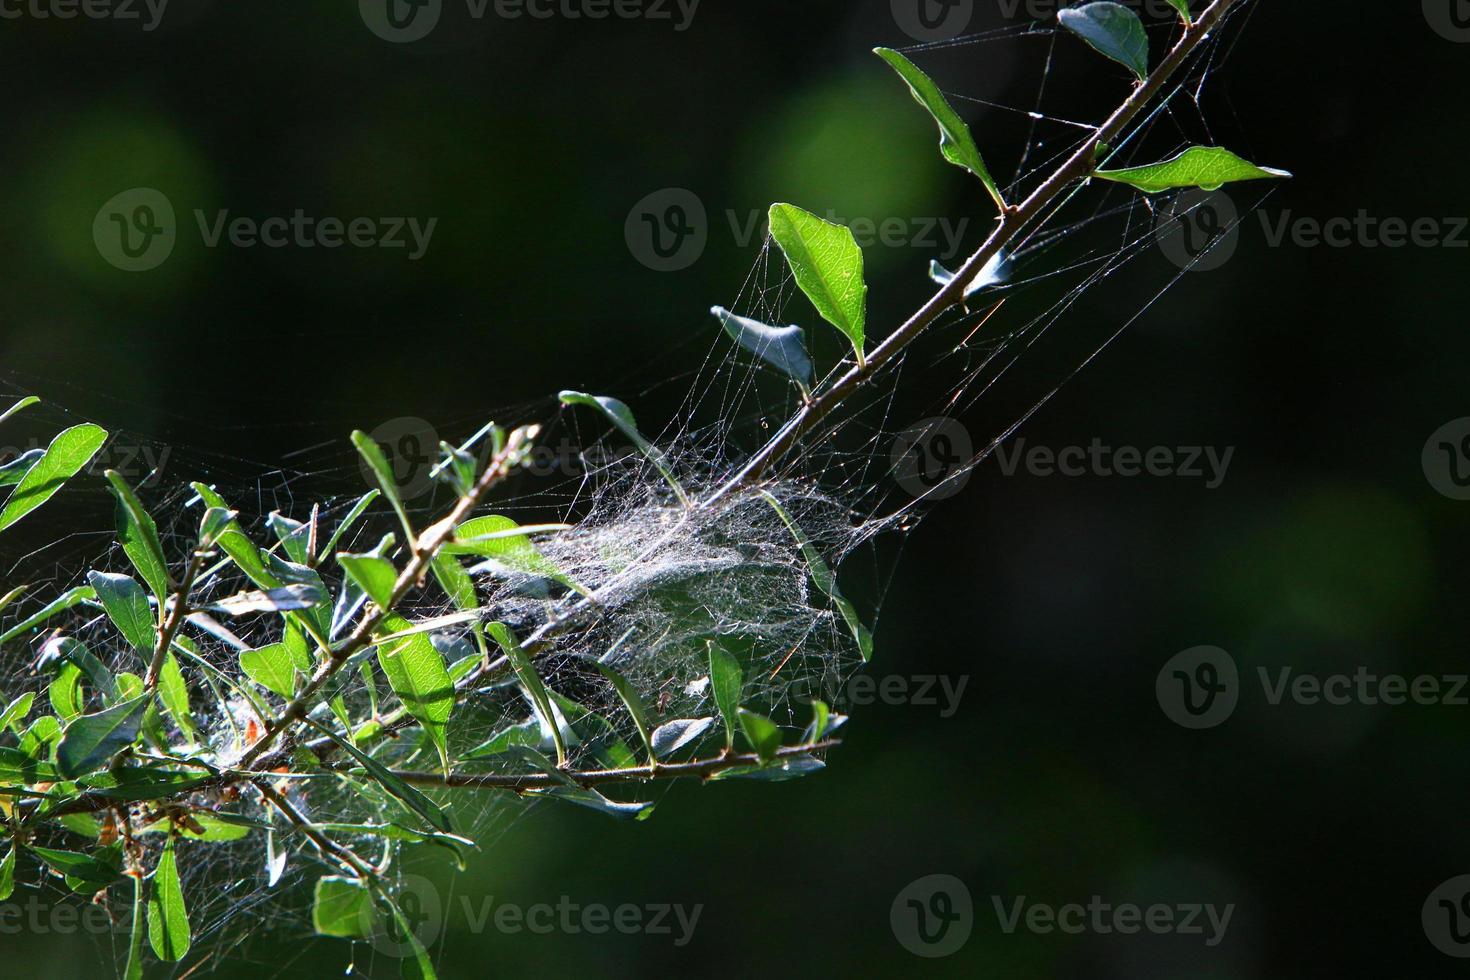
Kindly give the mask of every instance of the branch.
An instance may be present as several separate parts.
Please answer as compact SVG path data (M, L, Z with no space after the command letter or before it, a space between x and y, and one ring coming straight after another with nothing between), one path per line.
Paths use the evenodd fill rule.
M155 691L160 681L162 668L174 638L188 614L188 598L206 557L203 549L196 549L174 594L174 604L159 631L158 641L145 678L145 691L150 694Z
M519 430L507 441L507 445L491 460L474 486L461 498L447 517L428 528L412 544L412 556L397 579L386 607L372 604L349 637L331 651L328 660L320 666L306 686L287 706L280 717L244 754L237 765L248 769L290 725L304 718L314 705L316 697L329 680L343 667L350 657L373 643L373 632L385 616L389 614L426 575L434 558L445 544L451 541L457 527L464 522L490 489L507 476L514 462L519 458L525 441L537 434L533 428Z
M507 789L517 792L541 788L553 788L569 780L585 788L615 783L696 777L706 778L722 771L745 766L759 765L764 761L755 753L732 753L707 759L680 763L663 763L618 769L561 772L556 775L545 773L511 774L490 774L440 773L416 771L392 771L394 775L408 783L455 788ZM840 744L840 740L829 739L818 742L779 748L775 754L775 758L788 758L826 750ZM331 767L339 773L352 767Z
M1004 211L988 239L965 263L956 275L910 318L835 383L804 404L755 456L732 478L701 504L706 507L733 491L754 484L801 439L928 328L946 311L963 300L965 288L991 259L1022 234L1024 228L1055 202L1072 182L1086 178L1093 172L1097 144L1111 145L1162 88L1221 21L1238 0L1215 0L1184 32L1180 39L1144 82L1138 85L1129 97L1085 142L1022 203Z

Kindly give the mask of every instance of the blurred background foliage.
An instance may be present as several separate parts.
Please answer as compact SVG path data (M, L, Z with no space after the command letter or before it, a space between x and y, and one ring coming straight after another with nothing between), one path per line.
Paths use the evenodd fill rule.
M1257 686L1221 729L1186 733L1154 704L1154 673L1174 652L1203 643L1227 648L1243 670L1464 672L1467 506L1434 493L1418 462L1429 433L1466 413L1465 250L1271 247L1248 216L1236 256L1218 271L1187 275L1020 433L1033 445L1236 446L1225 484L1209 492L1196 480L1005 476L992 461L909 535L879 622L875 674L969 676L959 712L881 703L860 708L828 772L796 783L673 787L652 822L622 826L581 811L548 808L504 826L453 889L506 902L703 903L695 941L679 949L666 937L471 934L456 916L438 954L442 975L854 972L1047 977L1445 975L1452 964L1424 941L1418 909L1432 887L1470 865L1463 833L1465 707L1268 707ZM86 418L177 448L165 480L253 478L330 439L295 494L347 492L357 482L344 434L399 416L419 416L463 436L499 406L542 400L564 386L619 394L649 420L668 419L713 334L706 308L733 300L759 245L735 242L724 219L783 199L846 216L971 216L970 248L988 221L984 195L934 154L932 128L867 49L906 42L884 0L705 3L686 32L651 21L452 21L416 45L390 45L369 34L350 4L194 1L170 7L155 32L111 21L8 19L0 35L8 98L0 184L0 380ZM1254 1L1203 99L1206 116L1244 156L1297 173L1266 200L1272 215L1442 217L1469 213L1459 97L1470 51L1431 32L1418 11ZM1238 903L1227 942L1002 933L989 896L1082 903L1094 895ZM376 249L204 249L189 228L193 207L242 215L438 216L426 257ZM1149 298L1173 268L1152 249L1063 320L1056 349L1022 363L1019 388L1033 397ZM934 962L910 957L889 932L889 902L910 880L939 871L963 878L976 900L976 931L962 953ZM135 185L163 189L180 212L179 246L159 270L127 275L101 261L90 236L101 203ZM630 256L622 230L632 203L663 187L691 188L711 211L710 245L687 271L655 273ZM1045 40L934 50L924 62L947 89L1005 105L1030 106L1043 73ZM223 977L338 975L348 947L311 938L301 930L258 937L210 965ZM871 248L872 332L884 333L928 294L922 250ZM94 976L107 945L3 935L7 972ZM1084 56L1057 58L1047 80L1076 118L1097 118L1123 95L1125 82ZM5 567L67 526L106 527L109 509L72 494L5 544ZM964 103L996 172L1011 175L1026 121ZM996 393L964 416L978 440L1001 430L1029 399ZM928 398L955 381L953 362L922 361L905 378ZM1007 25L979 3L972 31ZM417 871L450 881L430 855Z

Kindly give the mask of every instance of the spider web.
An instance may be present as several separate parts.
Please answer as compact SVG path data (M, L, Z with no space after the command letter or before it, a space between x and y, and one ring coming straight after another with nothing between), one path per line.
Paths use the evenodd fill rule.
M851 626L814 580L812 565L772 502L754 490L737 492L713 508L680 508L658 467L597 416L547 399L486 413L504 427L538 423L546 464L520 473L482 509L526 523L566 523L571 529L536 541L561 580L492 561L468 562L484 615L524 636L589 606L577 589L597 600L536 664L551 691L604 720L612 734L579 735L571 717L541 718L513 676L471 688L457 705L449 736L457 770L489 773L525 770L514 754L463 759L498 734L535 727L534 746L549 748L549 723L568 726L570 760L579 767L605 766L609 742L638 747L638 733L595 663L621 670L660 719L715 717L708 679L707 645L714 640L734 652L746 670L745 698L792 733L803 730L813 695L841 707L843 683L862 665ZM1009 251L1010 278L967 310L957 306L782 460L760 488L783 507L874 627L904 541L932 501L977 466L1189 271L1177 268L1149 287L1130 277L1121 292L1131 315L1102 322L1081 301L1156 246L1157 211L1173 205L1116 185L1092 182L1074 190ZM604 388L637 408L641 397L683 391L678 410L662 428L646 428L691 500L706 498L799 407L793 387L715 329L673 351L687 367L660 380ZM321 534L330 534L361 494L361 464L344 438L290 453L276 466L201 447L170 445L166 481L143 480L141 495L175 564L196 542L202 507L189 479L212 485L228 502L255 543L280 546L266 522L273 511L304 522L318 499ZM322 858L278 822L273 846L286 855L285 871L273 882L261 833L232 842L179 845L198 955L182 969L207 971L221 959L256 962L271 975L287 975L280 936L311 934L300 881L324 873ZM1012 117L1024 132L1006 198L1019 201L1090 137L1095 110L1051 81L1073 60L1108 71L1052 26L1034 23L904 49L915 62L954 48L982 57L988 45L1014 46L1038 74L1030 98L1013 105L940 83L965 116ZM2 581L45 583L0 614L1 633L95 570L132 573L110 526L111 508L83 501L101 495L81 481L48 506L77 512L79 529L59 533L43 511L0 540ZM1215 143L1201 103L1237 29L1205 44L1156 107L1110 151L1114 167L1159 159L1192 143ZM45 679L34 670L41 647L56 628L81 641L114 672L142 670L100 610L84 604L0 649L0 691L38 691L38 712L46 709ZM895 445L913 418L961 418L988 431L975 452L948 461L941 478L919 489L895 478ZM280 784L294 805L311 819L341 823L404 821L400 807L370 783L329 778ZM728 308L767 323L815 322L778 252L767 240ZM222 674L236 672L239 652L281 641L281 616L211 614L213 624L191 621L184 631L203 662ZM483 849L534 804L505 793L461 792L436 796ZM442 623L432 638L449 662L479 656L471 624L434 584L415 592L401 611L410 621ZM252 717L248 705L191 679L193 710L208 743L237 752ZM359 720L397 705L380 672L342 690L347 714ZM367 552L397 525L380 505L343 537L339 551ZM381 761L401 768L433 768L433 748L411 733L384 749ZM199 601L215 602L251 588L233 565L220 565L199 584ZM1022 374L1063 318L1080 327L1060 348L1061 366ZM418 528L446 512L454 491L437 483L408 503ZM23 867L19 888L53 902L78 901L54 878ZM6 425L50 432L81 420L48 404ZM332 637L345 636L360 605L336 601ZM85 850L84 820L45 843ZM197 805L268 812L262 801L206 798ZM376 858L401 846L348 835L344 840ZM466 438L485 418L441 420L440 431ZM113 443L164 451L158 439L116 431ZM376 952L359 945L349 971L369 975ZM273 934L269 963L251 953L254 935ZM321 563L334 600L342 590L332 562ZM617 798L656 801L662 789L645 787ZM108 955L125 958L126 933L113 933ZM163 835L142 837L150 868ZM20 394L26 380L6 371L3 387ZM128 917L121 895L109 900L114 917ZM1155 51L1171 28L1151 27ZM847 368L833 364L815 390ZM321 485L343 487L320 500Z

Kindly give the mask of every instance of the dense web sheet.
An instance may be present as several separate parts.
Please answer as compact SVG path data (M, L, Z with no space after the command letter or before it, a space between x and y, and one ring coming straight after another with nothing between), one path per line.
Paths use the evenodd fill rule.
M479 555L462 560L475 581L481 618L505 623L521 638L549 631L555 642L535 662L557 702L546 719L511 671L490 672L464 690L449 729L450 753L462 773L525 772L521 755L485 750L497 737L548 752L551 724L564 730L573 766L613 766L621 746L637 747L639 733L597 664L621 671L660 719L714 717L707 653L712 641L734 653L746 670L745 698L794 733L803 730L813 696L840 703L842 684L862 664L855 633L787 522L795 523L872 627L896 558L873 547L888 532L900 542L939 486L918 494L894 481L891 450L898 432L915 416L963 416L990 426L990 438L946 474L946 483L973 468L1188 270L1175 268L1160 283L1131 284L1134 314L1111 323L1039 391L1024 393L1025 410L986 419L986 401L1092 289L1156 246L1158 217L1175 202L1095 183L1077 188L1009 251L1010 278L966 309L951 309L925 338L788 454L763 484L704 508L681 508L659 469L599 415L545 401L485 413L503 426L541 424L540 445L559 447L480 509L525 523L564 523L569 529L535 538L544 568ZM195 805L243 810L276 829L227 842L189 843L183 866L204 971L213 957L250 958L250 934L270 929L310 933L305 898L292 882L322 869L321 856L248 791L243 797L200 796ZM680 408L661 430L640 411L639 420L692 500L704 499L797 408L800 396L785 380L735 346L711 321L708 347L685 346L693 370L645 385L685 391ZM200 447L172 447L166 483L140 482L171 562L184 560L197 537L203 505L186 481L199 480L223 495L254 542L282 552L269 515L307 521L313 507L301 487L352 483L361 469L355 451L342 439L289 454L274 468ZM1091 128L1048 83L1068 43L1051 25L1035 24L904 49L921 67L930 52L959 48L982 58L988 45L1013 45L1036 81L1024 105L997 103L993 93L946 90L967 117L999 112L1024 118L1026 135L1005 195L1019 200L1086 139ZM187 664L202 739L228 760L264 721L222 678L237 673L239 654L283 641L280 614L211 612L191 619L182 632L196 660ZM15 628L57 595L86 582L86 571L131 572L104 519L15 554L11 540L0 539L1 581L46 583L0 614L0 633ZM1213 142L1199 103L1228 47L1211 41L1153 111L1110 151L1112 166L1160 158L1192 142ZM138 660L94 604L86 603L4 642L0 655L0 691L46 693L37 662L57 629L83 642L110 670L140 673ZM405 820L401 805L368 781L331 777L281 781L279 788L309 819L340 824L382 824ZM806 309L778 251L767 242L735 298L712 297L745 317L825 329ZM425 625L450 665L484 659L471 617L431 581L400 609L410 621ZM507 792L438 792L462 832L485 848L532 804ZM341 691L341 710L356 723L388 714L398 702L366 657ZM399 527L381 501L342 538L337 550L367 553ZM405 769L434 769L435 750L411 728L377 752L382 763ZM319 566L333 599L332 638L350 631L363 599L344 589L334 562ZM208 605L251 589L235 566L221 562L202 579L198 595ZM419 527L443 514L454 494L442 484L409 502ZM321 502L317 518L324 537L352 512L357 494L342 493ZM406 844L344 830L342 838L375 859ZM52 846L78 848L101 827L89 816L59 833ZM658 800L661 788L636 786L607 791L618 802ZM21 885L59 900L66 888L31 871ZM906 375L920 376L929 394L897 408ZM34 419L54 428L78 420L48 405ZM485 419L440 420L442 431L470 435ZM990 203L977 186L972 206L988 223ZM28 379L0 374L7 394L24 388ZM137 433L116 433L119 443L157 446ZM638 410L640 390L608 390ZM1157 51L1168 35L1162 23L1151 30ZM331 726L335 713L324 708L312 718ZM265 976L292 967L262 963ZM162 834L139 838L155 850ZM121 955L127 935L111 937Z

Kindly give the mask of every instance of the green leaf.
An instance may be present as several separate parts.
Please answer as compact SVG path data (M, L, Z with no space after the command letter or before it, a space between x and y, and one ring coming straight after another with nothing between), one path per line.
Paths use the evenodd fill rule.
M61 737L62 729L61 722L53 715L43 715L30 724L21 735L18 744L22 759L38 760L48 751L49 747ZM48 765L47 770L48 775L42 775L38 781L54 782L61 778L54 768ZM4 753L11 750L0 750L0 782L5 782L7 767L4 761ZM9 770L13 775L18 771L12 766ZM19 775L24 775L23 767Z
M67 725L57 749L57 767L65 778L72 779L94 771L102 766L114 755L135 741L150 699L145 695L115 705L93 714L80 716Z
M356 429L351 435L351 441L372 471L383 494L388 500L398 517L410 543L417 538L407 515L391 465L383 453L381 447L366 433Z
M21 411L39 403L40 399L35 396L27 396L22 398L0 413L0 423L2 423Z
M161 703L179 728L190 741L197 741L197 731L193 723L189 692L180 667L173 653L169 651L165 655L160 674L158 690Z
M542 740L542 724L537 718L531 718L524 722L513 724L499 730L484 742L465 753L461 758L467 761L486 758L505 753L515 746L538 747Z
M446 738L447 723L455 703L456 693L443 657L426 633L415 633L395 639L379 641L377 653L378 662L393 690L408 711L420 724L438 751L443 768L447 771L449 766ZM395 613L383 616L379 629L382 634L391 634L411 629L413 624Z
M307 718L308 723L324 734L355 759L364 769L367 775L387 792L399 800L437 829L453 835L455 830L448 816L437 805L421 792L395 775L381 764L324 726Z
M1185 25L1190 25L1192 22L1192 16L1189 7L1189 0L1168 0L1172 6L1178 10Z
M68 722L82 715L84 708L84 697L81 687L82 671L75 663L65 662L58 669L56 675L48 686L48 699L53 709L62 721Z
M823 317L850 340L859 364L864 364L865 327L867 286L864 280L862 252L848 227L830 222L792 205L778 203L771 206L769 213L770 233L784 253L798 285Z
M1142 81L1148 73L1149 44L1146 31L1137 14L1122 4L1103 0L1078 6L1065 8L1058 12L1058 19L1062 26L1078 36L1096 51L1128 68Z
M777 751L781 745L781 732L773 721L764 716L744 708L739 708L738 715L740 724L748 742L763 761L769 761L775 758Z
M735 731L737 727L737 714L744 684L743 673L735 657L712 641L708 641L708 652L710 667L709 674L712 692L725 726L727 751L733 748Z
M10 527L44 503L92 459L108 437L107 431L91 422L65 429L53 439L43 455L29 470L16 487L0 512L0 530Z
M84 601L96 599L96 592L89 586L78 586L69 590L34 614L0 635L0 645L27 632L38 625Z
M382 493L374 488L357 500L342 521L336 528L320 554L325 555L334 554L338 544L347 531L353 526L377 497Z
M243 839L249 836L252 828L248 825L220 819L205 813L193 813L191 817L192 822L198 825L198 830L180 825L176 829L181 838L195 841L219 843L231 842ZM165 818L153 822L142 829L141 834L169 833L171 821Z
M152 879L153 886L147 900L149 943L155 954L164 962L178 962L188 953L191 943L191 931L175 857L175 839L171 836L165 845Z
M338 563L360 588L378 605L386 611L392 607L392 594L398 575L397 569L388 559L370 554L352 554L342 553L337 556Z
M832 599L857 643L864 662L871 660L873 648L872 634L863 623L855 607L839 591L835 575L802 529L773 495L766 491L760 491L761 495L776 512L792 533L808 564L808 569L815 584Z
M292 562L305 565L309 562L308 546L311 528L308 524L292 519L277 511L271 513L267 519L267 526L274 532L284 551Z
M791 377L805 392L813 383L814 369L806 348L804 332L799 326L775 327L731 313L723 307L715 306L710 311L720 322L726 332L739 344Z
M1289 178L1293 175L1285 170L1259 167L1244 160L1228 150L1218 146L1191 146L1175 156L1159 163L1123 169L1094 171L1093 176L1105 180L1128 184L1146 193L1157 193L1174 188L1195 187L1208 191L1216 190L1226 183L1259 179Z
M530 539L530 534L567 529L567 524L519 526L513 519L500 515L487 515L466 521L456 529L455 540L445 546L444 553L451 555L475 555L493 559L511 570L550 579L584 595L588 594L586 588L562 572L557 565L540 552Z
M566 748L547 689L528 656L509 627L499 622L486 624L486 630L501 648L512 666L523 688L534 703L546 726L550 729L555 745L559 766L566 763Z
M907 84L915 100L929 112L939 127L941 152L945 160L974 174L983 184L1001 210L1005 209L1006 205L963 118L954 109L931 78L900 53L891 49L879 47L874 50Z
M162 608L169 592L167 565L155 523L124 478L113 469L105 473L117 502L118 537L126 555L147 584Z
M115 845L107 848L99 848L92 856L78 852L41 847L31 847L32 851L51 868L62 874L73 891L84 894L91 894L121 881L121 848Z
M33 758L21 749L7 748L0 748L0 785L9 786L30 786L45 782L56 782L62 778L54 765Z
M88 579L109 618L128 642L146 659L150 656L157 641L152 612L142 587L130 576L91 571L88 575Z
M369 889L359 880L338 876L327 876L318 880L315 885L312 916L313 926L317 934L348 939L368 939L372 932L372 898Z
M208 783L214 778L200 770L181 771L150 768L121 768L115 771L100 771L84 777L77 782L97 795L126 802L160 799L178 795Z
M612 683L635 725L649 756L650 763L655 763L657 758L654 751L646 709L639 694L626 677L611 667L603 664L597 664L599 671Z
M29 590L29 586L23 585L14 588L0 596L0 611L2 611L25 594Z
M397 925L399 935L409 944L412 954L412 959L405 958L402 962L400 968L401 975L408 980L438 980L430 955L415 933L413 925L395 901L385 895L383 897Z
M0 487L12 486L20 483L31 469L45 454L44 450L38 449L33 449L22 454L13 460L0 465Z
M479 603L473 580L455 556L441 551L435 555L431 561L431 567L436 578L457 609L464 611L476 609Z
M295 692L295 671L290 654L283 643L275 643L260 648L243 651L239 654L240 666L247 676L260 685L284 698L290 698Z
M8 900L13 892L14 886L14 873L16 861L16 848L13 844L0 864L0 901Z
M0 733L13 727L17 732L21 730L21 724L29 713L32 707L35 697L34 692L27 692L10 702L0 713Z
M128 957L123 980L143 980L143 941L146 929L146 879L140 874L134 878L134 894Z
M630 408L620 400L607 396L597 396L569 390L564 390L559 393L560 402L570 405L585 405L599 410L654 465L684 505L688 506L690 502L682 486L676 478L664 454L644 437L637 428L636 421Z

